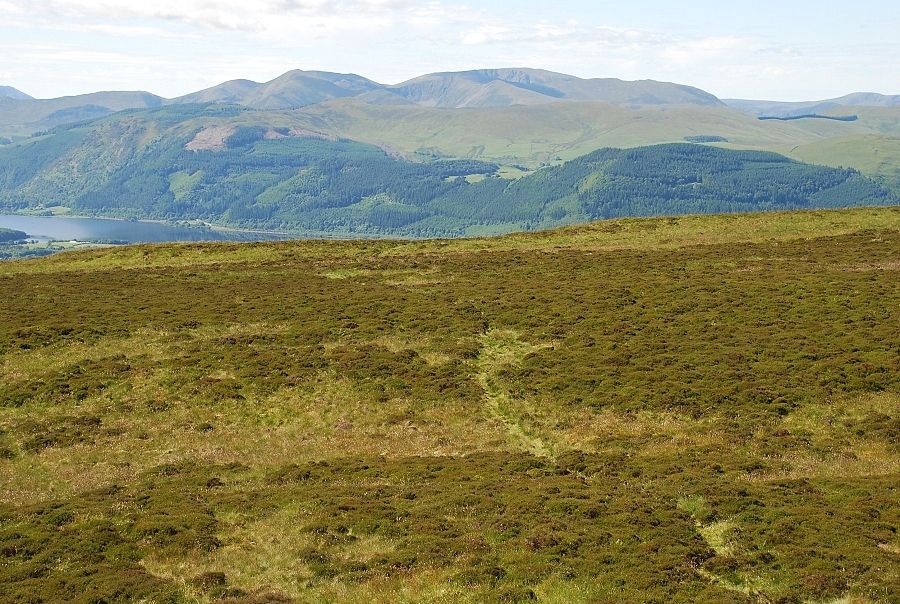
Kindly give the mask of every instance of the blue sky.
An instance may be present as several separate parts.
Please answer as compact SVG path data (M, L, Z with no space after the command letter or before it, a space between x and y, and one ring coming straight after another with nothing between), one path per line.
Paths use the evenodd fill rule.
M537 67L588 77L650 78L695 85L724 98L821 99L861 90L900 95L900 3L896 0L856 0L832 9L826 1L606 1L583 2L560 0L537 2L498 0L480 2L385 0L0 0L0 84L12 85L40 98L102 90L144 89L170 98L238 77L265 81L293 68L353 72L389 84L428 72L490 67Z

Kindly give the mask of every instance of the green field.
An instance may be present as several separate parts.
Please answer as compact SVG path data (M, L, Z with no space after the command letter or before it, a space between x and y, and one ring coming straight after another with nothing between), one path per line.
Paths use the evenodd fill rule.
M0 600L4 602L684 602L898 602L900 598L900 322L900 208L607 221L550 232L453 241L305 242L136 246L64 253L45 259L0 263Z

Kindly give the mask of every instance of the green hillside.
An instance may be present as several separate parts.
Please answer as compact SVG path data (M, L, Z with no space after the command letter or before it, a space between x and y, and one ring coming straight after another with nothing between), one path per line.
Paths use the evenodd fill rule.
M390 91L376 88L352 98L344 98L375 84L361 78L311 72L291 72L265 85L238 79L175 101L212 101L241 104L268 109L245 113L241 121L248 125L278 126L366 142L415 160L459 158L476 159L532 169L577 157L603 147L633 147L713 137L724 147L772 151L803 159L793 151L799 147L818 146L815 161L835 167L853 167L869 175L893 181L893 169L859 155L867 152L889 155L900 136L900 107L855 107L830 111L837 114L851 112L860 118L850 124L831 120L761 121L749 113L717 105L678 104L632 106L577 100L508 106L453 109L420 106ZM101 118L114 110L163 102L159 98L138 94L104 93L90 96L26 102L0 98L0 143L23 139L38 131L46 131L63 124ZM184 105L184 120L205 120L203 105ZM857 138L867 147L852 150L839 141ZM277 108L314 103L299 110L281 111ZM530 89L513 87L516 94L537 95ZM570 93L579 99L577 86ZM193 109L199 112L194 116L186 115Z
M51 99L11 98L0 95L0 136L23 138L38 132L50 129L60 125L92 119L127 109L157 107L164 103L162 98L146 92L118 91L110 91L63 97Z
M900 108L895 97L860 92L836 99L806 103L729 101L730 107L702 90L679 84L649 80L625 81L608 78L582 78L538 69L516 68L426 74L396 85L384 85L354 74L293 70L267 82L233 80L174 99L164 99L145 92L104 92L53 99L35 99L0 88L0 146L69 124L98 119L121 110L182 104L188 113L198 103L234 104L257 111L244 113L244 125L277 126L366 142L416 161L436 159L476 159L504 164L507 176L575 158L603 147L625 148L690 140L710 140L723 147L770 151L835 167L853 167L892 186L896 182L894 148L900 138ZM858 116L856 121L843 123L831 120L759 121L757 114L790 115L798 113ZM203 108L192 119L204 119Z
M871 174L896 189L900 191L900 138L875 134L843 137L838 137L798 146L791 151L790 155L800 160L818 164L851 166L867 174Z
M0 207L10 211L62 205L79 214L151 219L201 220L222 225L284 230L305 234L414 236L456 236L530 230L611 217L877 205L896 203L896 194L853 171L804 164L770 153L728 150L689 144L663 145L626 150L604 149L512 181L499 177L498 165L472 159L412 162L374 146L334 137L327 128L317 131L301 127L289 114L255 112L227 105L184 105L117 115L78 126L61 127L49 135L0 149Z
M889 159L900 137L900 108L854 107L849 111L860 118L851 123L822 120L803 120L791 122L761 121L754 116L729 108L676 106L631 108L600 103L576 102L510 107L453 110L403 106L380 106L353 99L341 99L306 108L300 112L309 127L382 146L412 157L428 158L437 157L473 158L532 167L572 159L602 147L631 147L683 141L695 137L712 137L725 140L719 145L729 148L767 150L806 160L806 156L794 153L798 148L819 146L819 152L808 156L816 162L835 167L853 167L867 175L892 180L896 162L872 162L865 155L880 154ZM856 138L863 146L849 149L839 141Z
M634 109L601 103L579 102L496 108L480 108L455 110L402 106L377 106L354 98L320 104L298 112L299 117L307 117L309 126L349 138L386 146L412 156L468 157L534 166L557 158L572 159L601 147L632 147L669 142L681 142L688 136L711 135L724 137L732 146L787 151L798 144L870 130L866 119L855 124L829 123L823 124L764 122L736 110L716 107L671 107ZM900 135L900 126L893 130Z
M894 603L900 590L900 492L900 286L900 209L878 209L617 220L541 233L453 241L301 242L140 246L66 253L40 260L0 263L0 568L0 601L146 603L431 602Z

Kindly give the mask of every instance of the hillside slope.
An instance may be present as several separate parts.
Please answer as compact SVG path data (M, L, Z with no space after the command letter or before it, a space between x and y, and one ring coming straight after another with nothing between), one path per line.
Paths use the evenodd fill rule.
M878 134L900 137L900 110L864 110L856 122L849 123L826 120L789 122L761 121L750 115L730 108L689 106L628 108L605 103L577 102L508 107L472 108L457 110L421 107L407 104L375 105L353 98L322 103L296 112L294 117L305 121L308 127L390 148L414 157L465 157L533 166L559 158L572 159L601 147L629 147L683 141L688 137L709 136L724 140L722 144L740 148L765 149L788 154L794 146L835 138L855 135Z
M164 102L162 98L146 92L112 91L49 99L0 98L0 135L4 134L22 137L63 124L93 119L126 109L159 107Z
M792 102L756 100L730 99L723 100L727 105L760 115L779 116L784 117L798 115L831 112L841 109L847 109L857 107L900 107L900 95L887 95L876 93L859 92L828 100Z
M186 109L210 102L239 105L260 112L255 118L245 114L244 124L266 126L277 121L280 126L367 142L420 161L438 158L477 159L516 166L505 170L508 175L576 157L602 147L631 147L688 140L710 141L732 148L772 151L800 159L814 156L818 162L834 167L853 167L892 186L897 182L890 158L900 133L900 111L894 96L860 93L829 101L787 106L786 112L858 115L857 121L807 120L788 122L755 120L759 111L779 115L780 102L760 110L757 101L732 101L744 110L727 106L711 95L690 86L646 80L630 82L604 78L585 79L544 70L524 69L488 69L430 74L396 85L384 85L353 74L294 70L265 83L237 79L169 101L143 93L104 93L46 100L9 99L0 94L0 145L22 140L61 125L96 119L118 110L176 104Z
M52 135L0 149L0 205L11 210L62 205L80 213L136 218L202 220L227 225L331 235L450 236L510 232L613 217L889 204L897 201L893 192L851 170L805 165L774 154L735 151L685 144L639 148L627 151L606 149L510 182L496 176L498 165L469 160L414 163L390 155L376 147L284 125L279 114L263 126L257 113L221 105L171 107L111 117L82 126L62 128Z
M876 176L895 190L900 191L900 137L871 134L842 137L837 137L797 146L791 152L791 156L803 161L814 163L835 165L839 161L841 165L852 166L860 170L864 173Z
M39 260L0 264L0 601L213 602L664 602L685 603L830 602L891 603L898 593L900 435L900 288L900 209L859 210L625 220L497 239L419 242L311 242L145 246L66 254Z
M0 86L0 97L5 98L9 98L21 100L34 99L31 96L13 87L7 86Z
M709 93L689 86L649 80L631 82L609 78L582 79L574 76L536 69L516 68L512 69L486 69L458 72L435 73L418 77L394 86L385 87L386 91L410 102L429 107L454 108L544 104L565 101L591 101L630 106L655 105L682 105L721 106L722 102Z

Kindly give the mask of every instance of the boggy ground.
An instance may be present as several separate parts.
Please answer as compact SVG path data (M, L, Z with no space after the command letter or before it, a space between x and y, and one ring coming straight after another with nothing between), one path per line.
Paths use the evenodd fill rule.
M617 221L538 234L451 242L314 242L138 246L0 264L0 600L6 602L501 602L900 602L900 208Z

